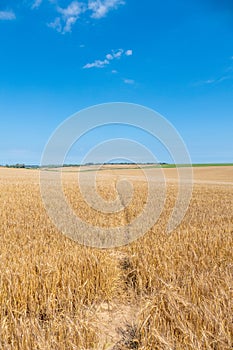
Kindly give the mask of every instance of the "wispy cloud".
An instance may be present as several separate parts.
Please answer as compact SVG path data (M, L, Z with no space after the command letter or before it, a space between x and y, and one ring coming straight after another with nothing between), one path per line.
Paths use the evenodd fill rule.
M85 6L84 4L77 1L74 1L70 3L67 8L57 7L57 11L63 15L65 17L63 18L75 17L79 16L82 11L83 13L83 9Z
M110 60L119 59L121 57L124 52L124 50L122 49L118 49L120 50L114 51L112 49L112 52L106 55L107 60L112 61Z
M77 0L71 1L69 5L65 8L58 5L59 1L57 0L49 0L49 2L53 4L56 12L56 16L51 22L47 23L48 27L52 28L58 32L64 34L72 31L72 28L79 18L81 14L85 14L87 18L90 17L95 19L99 19L106 16L110 10L116 9L121 5L125 4L125 0L87 0L84 2ZM4 11L0 11L0 20L12 20L16 19L15 13L11 10L6 10ZM31 0L29 5L32 10L38 9L42 4L43 0ZM130 49L129 52L125 54L130 56Z
M15 13L11 10L8 10L4 11L0 11L0 20L12 20L16 19L16 17Z
M135 81L132 79L124 79L124 83L127 84L131 85L135 84Z
M91 17L94 18L99 19L106 16L109 11L113 9L117 9L120 5L124 5L125 3L125 1L121 0L89 0L88 3L88 8L91 12L92 11Z
M84 69L97 68L103 68L110 63L107 59L103 60L96 60L92 63L88 63L84 66L83 67Z
M233 80L233 65L231 62L229 66L222 71L222 75L219 74L219 77L209 79L200 81L198 81L192 84L192 86L197 86L212 85L216 85L228 80ZM233 59L233 56L229 58L232 62Z
M133 51L131 50L127 50L125 53L126 56L130 56L133 55Z
M121 0L88 0L88 4L75 0L70 3L65 9L59 6L56 7L57 16L52 22L48 23L48 26L54 29L60 33L64 34L72 31L72 28L77 21L81 14L87 14L87 16L95 19L99 19L106 16L109 11L117 8L121 5L125 4L125 1ZM32 8L38 8L43 0L35 0Z
M209 80L205 80L197 82L197 85L205 85L214 84L216 81L216 79L207 79Z
M86 11L86 5L77 1L73 1L67 6L69 7L64 8L57 6L57 11L60 15L60 17L56 17L54 21L49 23L48 26L54 29L63 34L68 33L66 32L71 32L72 27L76 22L79 18L80 14Z
M61 20L58 16L57 18L55 18L53 22L48 23L48 27L55 29L57 32L62 32L62 27Z
M125 50L121 49L115 51L113 50L105 56L105 59L101 60L95 60L95 61L91 63L88 63L82 67L85 69L94 68L103 68L108 65L109 65L111 61L118 59L120 59L125 53L127 57L128 55L126 53L130 51L132 52L132 50L128 50L124 51ZM112 71L115 72L117 71ZM131 54L132 56L132 53Z
M233 76L231 75L227 75L223 76L217 79L216 82L216 83L220 83L227 80L233 79Z
M233 76L231 75L224 75L224 76L217 78L213 79L209 79L201 81L196 82L193 84L191 85L196 86L213 85L216 85L221 83L227 80L229 80L233 79Z
M43 0L35 0L31 7L32 9L36 9L39 8Z

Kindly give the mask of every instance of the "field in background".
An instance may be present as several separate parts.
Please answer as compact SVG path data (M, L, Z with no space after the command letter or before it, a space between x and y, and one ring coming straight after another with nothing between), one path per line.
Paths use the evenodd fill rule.
M164 209L156 225L144 236L130 245L116 249L100 250L81 246L59 233L48 217L41 201L38 170L10 169L0 168L0 236L0 349L69 349L93 349L186 350L197 349L230 350L233 346L233 328L232 324L233 304L233 257L232 253L233 237L233 166L194 168L194 189L190 206L181 225L169 237L164 231L175 202L177 190L177 169L163 169L167 182L167 197ZM98 193L107 200L114 199L116 181L126 177L134 184L134 194L131 205L118 214L101 214L88 207L76 185L78 168L64 168L64 191L74 210L83 220L105 227L113 227L126 224L139 214L146 199L147 187L141 170L119 166L109 166L97 175ZM152 168L150 176L155 176ZM89 173L87 170L87 190Z

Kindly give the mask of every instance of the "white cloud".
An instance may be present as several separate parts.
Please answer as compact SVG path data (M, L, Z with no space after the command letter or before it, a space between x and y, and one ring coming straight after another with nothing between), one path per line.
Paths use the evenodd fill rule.
M106 57L108 60L112 60L117 58L119 59L122 55L124 51L123 49L120 49L116 51L112 50L112 52L106 55Z
M133 51L131 50L127 50L125 53L126 56L132 56L133 55Z
M124 83L127 84L133 85L135 82L133 79L124 79Z
M110 63L109 62L106 58L105 60L101 61L102 60L96 60L92 63L89 63L82 67L85 69L96 68L103 68Z
M76 17L80 15L83 11L84 5L83 3L79 3L78 1L74 1L69 4L67 8L63 8L59 7L58 6L57 11L60 13L64 16L64 18Z
M31 8L34 9L39 8L40 4L41 6L42 0L35 0Z
M212 84L216 82L218 80L212 79L208 79L208 80L201 82L204 84Z
M89 0L88 3L88 8L91 12L92 11L91 17L94 18L98 19L106 16L106 15L109 11L113 9L117 9L119 5L124 5L125 3L125 1L121 0Z
M77 19L76 17L72 17L72 16L68 18L67 19L65 23L65 25L63 29L63 33L70 32L71 32L72 26L76 23Z
M106 57L108 60L112 60L114 57L113 58L112 54L107 54Z
M195 87L208 85L210 86L212 85L217 86L217 85L229 80L232 81L233 79L233 64L231 63L228 67L224 69L221 74L220 73L218 77L213 77L210 79L203 80L194 82L190 85ZM227 58L233 60L233 56L231 58Z
M113 50L112 54L114 58L118 58L119 59L122 55L124 52L124 50L123 49L119 49L119 50L115 52Z
M12 20L16 19L15 13L13 11L9 10L7 12L7 10L5 11L0 11L0 20Z
M230 76L224 76L220 78L219 78L217 82L220 83L226 80L231 80L232 78L232 76L228 75Z
M61 20L58 16L53 22L49 23L48 22L48 27L52 28L58 31L58 32L62 32L62 29Z
M197 86L212 85L216 85L221 83L227 80L232 80L233 78L233 76L229 74L230 75L225 75L221 77L215 79L211 79L195 82L197 83L192 84L193 86Z
M72 1L66 8L58 7L57 8L57 12L61 15L60 17L56 17L54 21L48 24L48 26L54 29L63 34L68 33L66 32L71 32L73 26L79 18L80 14L86 11L86 8L84 4L80 2L76 1Z
M112 70L112 74L117 74L119 72L116 70Z
M104 60L96 60L92 63L88 63L82 67L85 69L94 68L103 68L107 65L112 61L116 59L120 59L124 53L128 52L130 50L125 51L122 49L121 49L114 51L113 49L111 52L106 55ZM127 56L129 56L128 54Z
M117 9L121 5L125 4L125 0L88 0L88 4L77 0L73 0L66 8L61 7L57 5L56 10L58 14L54 21L49 23L48 26L54 29L63 34L67 33L72 31L72 27L77 21L81 14L88 13L88 16L97 19L105 17L110 10ZM34 0L32 7L32 9L38 8L41 4L43 0ZM48 0L52 3L57 4L57 0Z
M209 79L207 80L197 81L193 83L192 82L192 86L198 87L199 86L210 85L216 83L216 79Z

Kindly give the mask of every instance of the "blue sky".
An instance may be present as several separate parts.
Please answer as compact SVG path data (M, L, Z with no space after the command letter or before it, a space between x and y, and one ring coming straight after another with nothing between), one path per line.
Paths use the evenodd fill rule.
M176 128L184 139L194 163L209 162L233 162L233 1L224 0L220 2L216 0L167 0L161 1L143 0L85 0L81 1L59 0L1 0L0 7L0 164L23 162L28 164L39 163L43 149L50 135L62 121L79 110L97 104L109 102L128 102L144 105L157 111L169 120ZM127 129L123 130L120 126L118 130L108 128L102 130L101 139L116 136L127 136ZM94 139L99 140L97 133L93 133L82 144L82 149L88 150ZM145 134L139 135L135 130L135 138L148 146L152 142ZM168 161L169 157L158 147L156 156L159 161ZM156 154L156 145L153 150Z

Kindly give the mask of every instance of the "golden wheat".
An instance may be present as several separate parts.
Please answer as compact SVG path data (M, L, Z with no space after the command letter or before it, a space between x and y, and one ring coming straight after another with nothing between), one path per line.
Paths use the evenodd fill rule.
M0 349L138 349L142 350L169 349L200 349L231 350L233 343L232 316L233 312L232 294L233 290L232 278L233 268L232 261L233 219L232 215L233 199L232 185L195 183L192 201L184 219L180 226L169 236L165 233L166 224L175 202L177 190L175 182L168 183L167 196L164 210L155 226L143 237L128 246L116 249L102 250L81 246L59 233L48 217L40 197L39 172L35 170L18 170L1 168L0 173L0 204L1 208L0 229ZM147 196L147 187L145 181L134 179L135 170L121 170L121 174L130 177L134 185L134 193L130 206L116 214L104 214L89 208L83 199L75 181L76 174L68 171L64 176L64 191L73 209L84 221L103 227L113 227L127 224L141 212ZM109 169L99 173L97 182L99 194L107 200L116 198L115 186L119 172ZM229 168L229 176L219 176L216 181L230 181L233 170ZM166 169L166 176L175 177L171 169ZM204 180L197 169L198 180ZM214 181L213 174L210 181Z

